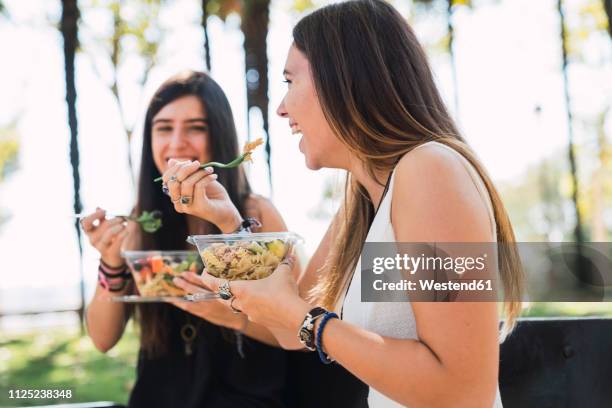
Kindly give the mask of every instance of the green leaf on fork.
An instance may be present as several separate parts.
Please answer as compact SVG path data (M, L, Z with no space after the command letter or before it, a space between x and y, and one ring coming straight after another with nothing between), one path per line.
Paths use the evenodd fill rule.
M160 210L156 210L149 212L144 210L139 217L132 216L128 217L123 217L129 220L139 223L142 230L148 233L153 233L157 231L162 225L162 214Z
M243 149L243 153L230 162L228 163L210 162L202 164L198 167L201 169L208 167L229 168L233 168L237 167L245 161L252 161L251 155L253 150L260 145L264 143L261 137L255 140L255 141L246 143ZM158 182L162 181L162 177L157 177L159 178L154 179L154 182Z

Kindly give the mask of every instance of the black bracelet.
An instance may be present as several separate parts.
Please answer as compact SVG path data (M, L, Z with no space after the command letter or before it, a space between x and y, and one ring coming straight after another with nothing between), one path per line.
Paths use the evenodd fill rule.
M105 271L117 271L124 272L127 268L127 266L124 262L121 266L117 267L112 267L105 262L100 258L99 263L100 261L100 266L102 266ZM111 272L107 272L107 273L112 274Z
M112 278L133 279L132 275L128 270L127 266L123 266L120 270L118 269L114 269L119 271L121 272L115 273L111 273L107 271L107 267L109 269L113 269L115 268L110 268L105 264L101 260L98 268L99 272L103 274L103 275L108 278Z
M247 233L251 233L251 227L256 227L258 228L262 226L261 222L255 218L249 217L242 221L241 223L237 229L233 232L234 234Z

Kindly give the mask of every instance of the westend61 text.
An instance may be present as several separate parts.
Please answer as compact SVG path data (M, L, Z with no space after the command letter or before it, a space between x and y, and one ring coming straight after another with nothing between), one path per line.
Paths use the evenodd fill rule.
M478 279L456 282L437 282L434 280L419 280L417 285L415 281L402 280L398 282L384 282L381 280L375 280L373 283L374 290L379 291L384 291L388 290L393 291L417 291L415 290L429 291L433 290L440 291L492 291L493 289L491 280Z

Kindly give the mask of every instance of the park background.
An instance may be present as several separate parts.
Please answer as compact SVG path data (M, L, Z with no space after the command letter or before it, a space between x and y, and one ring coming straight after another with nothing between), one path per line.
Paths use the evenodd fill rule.
M125 402L133 381L138 337L133 326L107 355L99 354L81 330L80 315L96 284L97 253L83 240L80 245L72 214L100 206L118 214L128 212L134 201L144 110L152 93L167 77L185 69L207 70L220 83L230 99L241 141L262 137L267 141L247 169L254 191L272 198L290 228L305 237L304 253L312 254L340 200L344 174L334 170L308 171L297 146L299 140L274 112L285 92L282 73L292 27L303 14L330 1L300 0L27 0L0 0L0 382L0 406L33 403L8 399L8 389L73 389L72 402L102 400ZM398 0L390 1L412 25L428 53L440 89L459 126L499 186L519 241L609 241L612 229L612 54L611 5L609 0ZM534 303L524 311L528 316L612 315L610 303Z

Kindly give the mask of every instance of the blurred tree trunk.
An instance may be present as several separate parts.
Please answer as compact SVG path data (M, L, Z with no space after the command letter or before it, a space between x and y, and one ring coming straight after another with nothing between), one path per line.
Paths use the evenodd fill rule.
M454 102L455 117L459 120L459 94L457 77L456 68L456 64L453 46L454 44L454 29L452 20L453 10L453 6L456 1L454 0L447 0L447 22L448 44L448 49L450 60L452 80L453 84L454 96L453 104Z
M605 121L611 107L609 106L599 114L597 125L597 154L599 163L592 178L592 233L591 240L595 242L606 242L608 234L604 217L605 203L604 195L605 178L607 170L609 166L610 150L607 141L605 127Z
M575 234L576 242L584 242L582 223L579 207L579 186L577 164L575 153L574 137L573 132L573 116L571 106L571 101L569 93L568 68L568 57L567 52L568 48L567 41L567 35L565 25L565 18L563 8L563 0L557 0L557 9L560 19L560 31L562 59L562 73L567 120L568 120L568 156L572 181L572 197L576 221Z
M612 0L604 0L604 8L607 16L608 22L608 32L611 37L612 37Z
M207 23L209 15L208 8L209 0L202 0L202 16L201 25L203 30L204 36L204 47L205 65L208 72L212 71L211 70L211 66L210 49L208 33L208 28Z
M588 274L582 254L582 245L585 241L579 203L579 199L580 195L577 162L575 151L573 128L573 117L571 105L568 76L568 45L563 6L563 0L557 0L557 10L560 20L560 31L562 62L562 73L566 111L568 126L568 155L572 184L572 196L575 218L574 238L576 243L576 261L574 265L576 272L575 276L578 278L577 287L585 287L588 280Z
M75 55L79 45L78 36L78 23L80 16L77 0L62 0L62 12L60 25L60 29L63 39L63 45L65 68L66 99L70 132L70 160L72 168L74 193L73 198L73 209L75 214L81 213L82 209L80 194L79 156L78 139L78 126L76 108L76 102L77 96L75 82ZM80 291L81 303L79 311L79 316L81 323L81 328L83 328L85 300L84 291L84 280L82 266L80 268ZM76 230L79 253L82 259L83 250L81 240L81 231L79 225L79 220L77 219L74 226Z
M252 0L243 2L241 28L244 34L245 65L247 92L247 108L249 113L255 107L260 109L262 116L265 135L265 148L267 159L269 183L272 188L271 149L269 137L269 128L268 107L269 103L268 92L268 72L267 39L269 20L269 8L270 0ZM247 113L247 121L250 130L250 117Z

